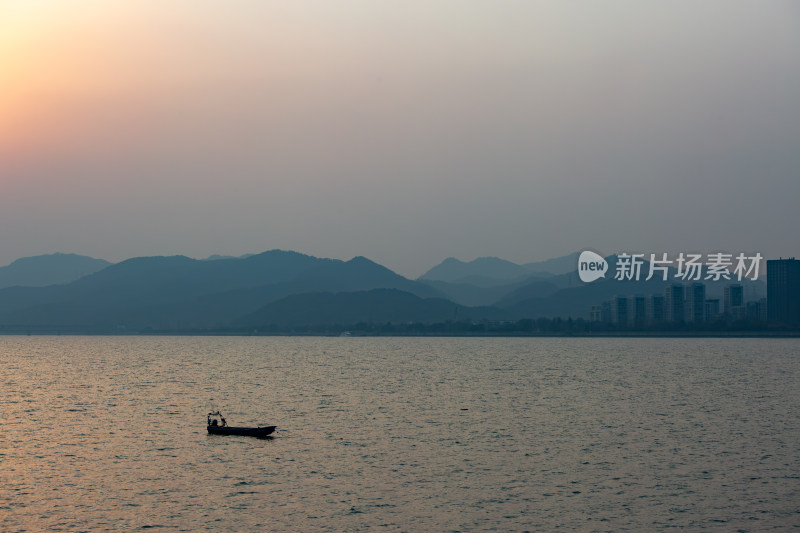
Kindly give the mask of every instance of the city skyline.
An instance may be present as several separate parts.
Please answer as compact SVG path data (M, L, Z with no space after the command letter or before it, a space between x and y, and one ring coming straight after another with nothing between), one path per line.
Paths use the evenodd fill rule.
M800 324L800 260L793 258L781 258L766 261L767 296L747 297L743 285L735 282L725 284L722 301L718 298L707 298L705 281L692 281L688 283L671 283L665 287L663 294L621 294L599 304L592 305L589 315L592 322L602 322L638 328L669 323L675 324L712 322L722 320L729 322L748 320L754 322L790 325Z

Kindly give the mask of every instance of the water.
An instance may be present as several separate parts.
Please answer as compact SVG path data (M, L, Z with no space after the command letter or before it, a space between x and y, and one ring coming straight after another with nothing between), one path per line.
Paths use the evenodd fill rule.
M108 531L158 529L169 531L248 531L266 528L277 531L638 531L668 529L755 531L800 527L800 341L773 339L519 339L97 337L0 337L0 404L5 421L0 438L0 531ZM207 435L204 414L218 407L232 425L277 424L273 439Z

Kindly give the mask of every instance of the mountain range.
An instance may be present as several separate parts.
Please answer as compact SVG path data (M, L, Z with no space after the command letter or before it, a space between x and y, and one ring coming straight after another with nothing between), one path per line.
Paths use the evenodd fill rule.
M468 262L464 262L452 257L448 258L418 278L425 281L440 281L458 284L466 284L479 287L493 287L521 281L534 277L549 277L555 275L567 273L575 270L579 253L575 253L541 262L520 265L497 257L482 257Z
M6 266L0 267L0 288L15 286L44 286L68 283L103 269L111 265L108 261L74 254L57 253L19 259Z
M101 260L69 254L58 254L20 259L0 270L0 330L53 329L73 331L174 331L276 328L289 328L299 326L368 323L445 322L455 320L514 320L544 317L588 317L590 306L619 295L663 293L666 281L618 281L611 277L589 284L581 283L576 274L577 253L540 263L520 265L497 258L482 258L466 263L450 257L415 280L408 279L362 256L347 261L319 258L290 251L273 250L258 254L238 257L213 256L203 261L183 256L135 258L113 264ZM754 297L765 291L762 282L751 282L746 289ZM721 292L723 283L708 283L710 296ZM616 258L609 256L609 272L614 270Z

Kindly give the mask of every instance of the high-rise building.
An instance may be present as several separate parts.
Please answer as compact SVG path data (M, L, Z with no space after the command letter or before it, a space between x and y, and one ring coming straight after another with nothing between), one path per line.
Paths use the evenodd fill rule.
M746 303L746 316L747 320L756 321L766 321L767 317L767 298L762 298L757 301L751 301Z
M641 295L630 296L628 305L629 311L629 321L634 327L641 328L646 324L646 297Z
M800 260L791 259L767 260L767 297L768 319L773 322L792 323L800 323Z
M720 299L707 299L705 303L705 310L706 320L711 321L717 319L720 314Z
M730 284L725 287L724 290L723 304L724 308L723 312L729 319L740 320L744 318L745 312L744 295L743 286L740 284Z
M605 323L612 323L612 316L611 301L605 301L601 303L601 321Z
M677 323L685 321L684 314L685 301L684 292L684 286L680 284L675 284L669 285L665 288L665 302L666 320L670 322L675 322Z
M768 321L768 309L767 298L761 298L758 300L759 308L759 315L758 320L765 322Z
M684 319L688 322L701 322L705 321L705 305L706 287L704 283L694 283L686 287L685 296L685 312Z
M625 326L629 325L630 320L629 305L629 299L624 296L616 296L611 300L612 314L612 321L613 323Z
M666 322L665 295L653 294L647 300L646 316L649 323L659 323Z

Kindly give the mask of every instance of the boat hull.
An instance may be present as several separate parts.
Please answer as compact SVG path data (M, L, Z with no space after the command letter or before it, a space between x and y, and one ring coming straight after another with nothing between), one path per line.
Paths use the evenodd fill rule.
M276 426L252 427L211 426L207 426L207 433L221 435L235 435L246 436L265 437L274 432Z

